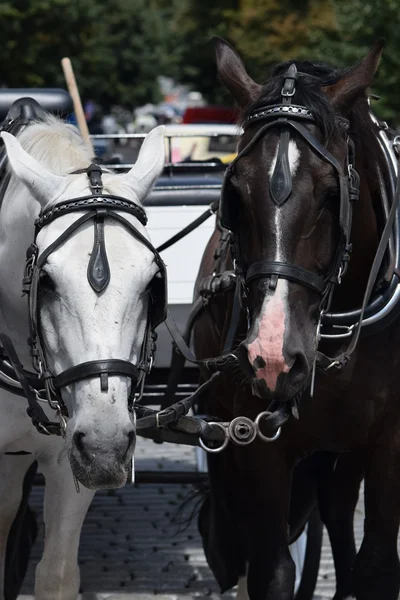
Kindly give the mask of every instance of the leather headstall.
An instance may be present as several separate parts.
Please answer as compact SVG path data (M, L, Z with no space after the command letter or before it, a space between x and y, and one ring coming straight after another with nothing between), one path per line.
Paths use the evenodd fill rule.
M244 130L255 123L264 123L251 140L238 154L227 169L222 188L220 211L221 225L237 235L239 225L235 219L235 207L231 204L235 199L235 192L230 180L238 162L242 157L247 156L260 140L273 128L280 127L277 156L270 182L270 191L271 199L277 206L281 206L290 199L292 192L292 178L289 166L289 145L291 132L295 131L308 145L315 154L334 168L339 183L340 205L339 222L341 237L333 263L328 274L324 277L302 267L283 262L261 260L253 264L244 272L240 267L240 252L233 246L233 251L237 267L237 275L241 277L245 295L248 284L257 279L269 278L269 287L273 292L280 277L308 287L321 296L320 312L328 310L335 285L339 283L347 268L351 252L350 236L352 219L352 205L358 199L360 179L354 165L354 144L346 133L349 125L346 119L338 117L340 128L345 133L348 151L345 170L331 153L311 132L307 127L307 123L315 124L316 120L310 110L304 106L291 104L295 93L298 74L296 67L293 63L285 74L281 94L283 103L260 107L252 111L247 117L243 125Z
M23 283L23 292L28 296L30 335L28 341L31 350L32 362L42 388L41 393L36 392L37 401L47 399L50 406L56 411L61 421L60 429L66 426L63 417L69 415L61 395L61 389L83 379L99 377L101 391L108 391L108 377L118 375L128 377L131 381L131 392L127 403L131 411L138 390L139 395L143 393L144 379L152 367L155 350L155 328L166 318L167 300L167 282L165 265L159 253L143 234L130 221L119 213L132 214L144 227L147 222L145 211L133 202L115 195L103 194L102 173L101 167L92 164L86 169L73 172L75 174L86 172L89 178L92 195L64 201L42 210L35 222L35 234L34 241L27 250L27 258ZM104 229L108 218L121 223L132 235L152 252L159 270L152 283L148 319L140 359L137 365L122 359L107 359L90 361L73 366L57 375L52 374L48 366L40 326L39 295L43 268L50 255L66 241L85 223L92 221L94 225L94 244L87 272L88 281L95 292L99 294L105 290L110 280L110 269L107 257ZM57 239L40 254L36 242L37 236L41 229L59 217L76 211L83 212ZM42 433L59 433L49 429L43 421L33 418L30 402L29 412L36 427Z

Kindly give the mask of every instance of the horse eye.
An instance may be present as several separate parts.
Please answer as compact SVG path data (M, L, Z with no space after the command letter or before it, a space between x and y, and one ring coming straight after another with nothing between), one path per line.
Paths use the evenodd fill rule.
M44 271L43 270L40 276L40 287L43 291L54 292L55 290L55 284L51 277Z
M322 200L321 203L324 207L328 205L337 201L339 197L339 193L337 189L327 189L329 190L325 190L322 196Z

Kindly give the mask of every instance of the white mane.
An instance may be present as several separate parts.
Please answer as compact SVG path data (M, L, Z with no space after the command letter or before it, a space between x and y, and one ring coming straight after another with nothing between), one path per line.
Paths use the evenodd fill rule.
M80 169L88 166L91 161L90 153L80 134L78 129L74 126L66 123L51 114L47 114L43 121L36 121L26 127L22 133L18 135L18 139L24 149L44 166L48 168L54 173L64 175L74 170Z
M48 168L53 173L59 175L67 175L73 171L85 168L94 160L78 129L74 125L68 124L51 114L47 114L44 120L33 122L16 137L24 150L44 167ZM110 172L105 172L103 178L104 192L125 197L131 197L131 190L122 177ZM8 201L12 203L17 182L14 175L10 183ZM8 169L12 172L9 164ZM136 199L140 206L140 201Z

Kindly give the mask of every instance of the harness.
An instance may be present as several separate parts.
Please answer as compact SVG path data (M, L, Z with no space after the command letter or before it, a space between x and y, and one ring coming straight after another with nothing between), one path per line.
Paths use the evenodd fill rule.
M128 377L131 382L131 390L128 400L128 407L132 412L135 398L142 396L146 376L150 371L153 363L155 348L155 328L166 318L167 292L166 270L163 260L155 248L132 223L119 213L123 212L133 215L142 225L146 226L147 218L143 209L133 202L121 197L102 193L101 167L92 164L86 169L74 172L74 174L86 172L88 176L92 195L65 201L41 211L35 223L34 241L27 250L27 258L23 283L23 293L27 295L30 335L28 340L35 374L28 373L23 369L7 331L7 325L0 310L0 340L20 385L23 395L27 397L29 405L28 413L37 430L41 433L63 435L68 411L61 397L61 389L83 379L99 377L101 391L108 391L108 376L119 375ZM71 367L55 376L49 368L41 334L38 297L43 268L51 254L64 243L85 223L92 222L94 227L94 244L87 272L88 282L97 294L101 292L109 285L110 273L105 242L104 229L108 219L116 220L124 226L132 235L152 252L159 270L152 282L148 319L139 363L135 364L123 359L107 359L88 361ZM51 244L40 255L36 242L39 231L60 217L78 211L85 213L76 220ZM44 399L59 417L60 423L50 422L39 404Z
M302 123L316 123L312 113L305 107L292 104L297 73L293 64L285 77L281 104L259 108L251 113L244 124L245 128L256 121L267 121L251 141L238 155L226 172L220 205L221 241L214 255L218 263L231 251L236 270L222 273L216 272L202 283L200 292L202 297L195 305L188 329L183 338L166 307L166 271L159 252L193 230L217 210L213 205L193 223L156 250L127 219L117 213L124 212L132 214L145 226L147 218L142 208L121 197L102 194L101 168L95 164L75 173L88 173L92 195L66 201L41 212L35 224L35 238L27 253L24 288L29 300L30 342L35 373L24 371L7 332L7 326L0 310L0 341L5 352L1 361L0 386L28 399L28 411L38 431L47 434L64 434L67 410L62 401L60 390L65 386L85 378L99 377L101 390L106 391L110 374L120 374L131 378L132 387L128 403L137 416L136 427L139 434L160 441L199 445L209 452L220 452L231 441L239 445L251 444L257 435L268 443L279 437L281 425L293 414L296 418L298 397L285 404L275 401L253 421L245 417L238 417L226 424L208 416L185 416L222 372L231 373L238 363L236 352L232 350L240 315L240 307L250 282L260 278L268 278L271 291L275 290L279 277L297 282L311 289L321 297L320 321L317 332L317 344L321 335L320 329L324 319L328 322L332 315L328 312L334 288L346 271L351 251L350 237L353 202L358 198L359 178L354 168L354 145L347 135L348 122L340 117L337 124L344 134L348 149L346 165L343 169L336 159ZM94 244L87 274L89 284L98 294L108 286L110 275L104 238L104 228L108 218L115 219L127 227L131 234L153 252L159 272L153 281L147 328L139 363L134 365L128 361L108 359L83 363L54 376L48 369L40 329L38 298L42 269L51 252L64 243L81 224L92 221L94 226ZM280 126L279 150L270 186L271 197L278 206L290 199L292 187L288 158L290 132L295 130L319 157L333 165L340 184L340 210L339 221L341 238L331 270L325 278L299 266L273 261L257 261L244 272L240 267L235 246L235 235L238 225L228 197L235 193L230 181L238 160L250 151L270 128ZM185 359L206 369L213 374L193 395L170 406L170 402L164 402L160 412L133 403L142 396L145 378L151 368L155 350L155 327L164 320L173 340L182 368ZM235 288L233 311L222 356L198 360L189 348L191 328L197 316L215 294L227 292ZM400 193L398 183L370 274L361 310L357 312L357 322L353 327L353 338L348 348L337 357L329 358L317 352L318 367L325 369L344 366L357 344L364 316L392 230ZM39 256L35 241L40 230L60 215L83 210L83 215ZM50 421L38 403L45 401L56 410L60 423ZM267 436L260 428L266 424L273 435ZM208 442L220 444L216 447L207 446ZM168 387L172 399L174 385Z

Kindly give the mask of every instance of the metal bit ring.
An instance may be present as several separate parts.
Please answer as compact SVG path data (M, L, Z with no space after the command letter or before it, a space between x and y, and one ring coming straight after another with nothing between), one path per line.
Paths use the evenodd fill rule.
M260 413L259 414L255 420L255 424L257 429L257 433L260 438L264 441L267 442L271 442L276 441L279 437L281 433L281 427L278 428L274 436L270 437L266 436L261 432L260 427L260 420L263 418L268 418L272 413L269 411L265 411Z
M216 448L212 448L207 446L202 439L200 435L199 437L199 444L202 449L208 453L218 453L222 451L227 447L229 440L228 434L227 430L222 423L218 422L209 422L209 425L216 426L220 428L223 432L225 437L221 445Z
M257 426L249 417L239 416L232 420L229 425L228 432L231 440L234 444L242 446L247 445L253 442L257 435L258 430Z

